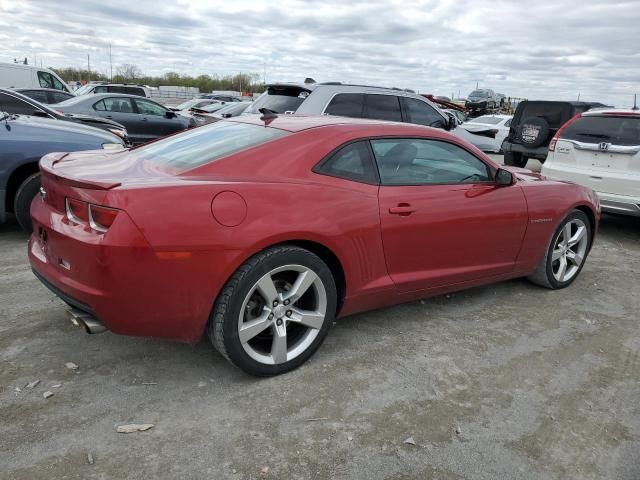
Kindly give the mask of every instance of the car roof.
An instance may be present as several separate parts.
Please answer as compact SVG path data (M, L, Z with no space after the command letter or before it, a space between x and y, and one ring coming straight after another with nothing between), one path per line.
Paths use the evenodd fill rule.
M295 87L312 91L317 88L322 87L360 87L370 89L378 89L382 91L393 92L402 92L415 93L415 91L408 89L404 89L393 87L387 87L371 85L358 84L354 84L338 82L305 83L301 82L278 82L274 83L266 84L266 88L273 87Z
M429 133L430 135L441 136L445 133L440 129L433 128L420 125L401 122L396 122L359 118L345 117L329 115L313 115L313 116L290 114L284 114L265 120L261 120L261 115L243 115L229 119L227 121L265 126L284 130L293 133L315 128L343 125L354 127L360 127L364 130L376 129L377 130L401 130L408 135Z
M19 87L19 88L12 89L19 92L26 91L40 91L53 92L57 92L68 95L72 95L73 97L73 94L68 92L56 89L51 88L33 87Z
M74 99L79 99L76 101L80 102L82 100L86 99L87 101L91 100L95 101L97 99L118 97L119 98L129 98L139 100L141 99L146 100L154 101L154 100L136 95L117 93L97 93L99 94L79 95L75 96Z
M596 109L587 111L581 114L584 116L625 116L636 117L640 118L640 110L616 108L598 108Z

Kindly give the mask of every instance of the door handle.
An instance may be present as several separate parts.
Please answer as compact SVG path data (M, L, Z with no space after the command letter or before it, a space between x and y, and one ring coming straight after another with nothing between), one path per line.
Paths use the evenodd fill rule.
M410 215L416 211L410 204L406 203L399 203L397 206L389 208L389 213L392 214L402 216L406 216Z
M144 117L140 119L142 120L140 121L145 121L145 122L149 120L145 117Z
M110 119L114 118L110 115L106 115L105 118Z

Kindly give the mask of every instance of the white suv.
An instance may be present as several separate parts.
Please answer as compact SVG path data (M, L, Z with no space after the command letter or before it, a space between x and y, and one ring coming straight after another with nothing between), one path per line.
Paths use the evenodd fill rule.
M556 179L567 180L592 188L599 195L602 211L640 216L640 110L601 109L588 111L575 116L560 128L549 144L549 154L542 168L542 174Z
M320 83L308 82L306 83L283 83L267 85L264 93L254 101L244 114L258 114L260 109L264 108L280 114L317 115L332 115L412 123L448 130L471 144L473 135L460 127L458 121L441 110L426 98L409 90L369 86L344 84L337 82Z

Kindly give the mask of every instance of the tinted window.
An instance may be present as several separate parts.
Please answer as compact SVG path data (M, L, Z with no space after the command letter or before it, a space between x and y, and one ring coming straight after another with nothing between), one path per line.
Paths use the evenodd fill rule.
M338 94L333 97L325 110L326 114L350 117L355 117L359 118L363 117L364 105L364 94L352 93L346 93L342 94Z
M373 162L371 158L368 142L363 141L352 143L343 147L331 156L332 157L321 165L317 172L354 181L373 184L377 184L377 176Z
M44 103L49 103L47 97L47 93L46 91L38 90L23 90L19 92L39 102Z
M115 97L104 99L94 104L93 109L100 111L104 111L126 113L134 113L133 106L129 98L120 98Z
M54 104L55 103L59 103L73 97L74 96L63 92L48 92Z
M147 160L172 167L182 171L191 169L243 150L287 135L286 131L260 126L247 124L227 122L217 122L170 137L139 148L131 152L139 158Z
M486 182L491 180L490 171L485 164L462 148L444 141L412 139L386 139L371 141L383 185L420 185L469 183Z
M277 113L295 112L310 93L306 90L298 87L280 86L274 86L268 88L266 92L261 95L253 104L248 113L259 113L259 108L266 108Z
M569 124L562 134L560 138L574 140L587 143L595 143L606 142L616 145L631 146L640 145L640 118L626 117L584 116Z
M22 100L7 94L0 92L0 111L13 114L28 115L32 115L37 108Z
M446 127L446 122L442 115L440 114L433 108L425 102L411 98L406 98L404 99L408 117L407 121L411 123L435 127L442 128Z
M402 122L400 106L398 97L393 95L370 95L372 94L366 96L366 118L394 121Z
M144 100L138 100L137 98L136 103L140 114L150 115L163 116L166 114L167 110L160 105L150 101Z
M101 93L108 93L109 91L109 89L105 86L96 86L92 91L92 93L98 94Z

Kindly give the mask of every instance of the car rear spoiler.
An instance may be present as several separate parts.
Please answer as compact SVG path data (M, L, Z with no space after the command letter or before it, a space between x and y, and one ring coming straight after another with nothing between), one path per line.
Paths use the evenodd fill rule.
M95 190L108 190L121 185L121 182L91 180L64 176L55 171L55 166L63 161L70 154L57 152L48 154L41 158L39 165L41 173L43 176L52 178L61 183L74 187Z

